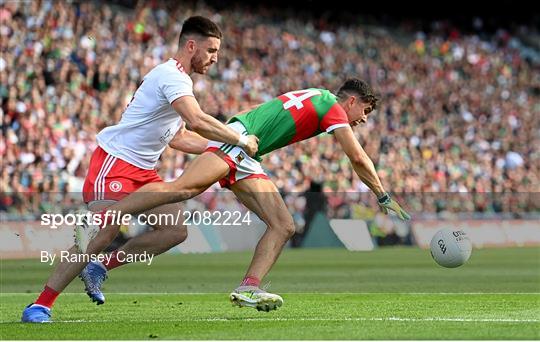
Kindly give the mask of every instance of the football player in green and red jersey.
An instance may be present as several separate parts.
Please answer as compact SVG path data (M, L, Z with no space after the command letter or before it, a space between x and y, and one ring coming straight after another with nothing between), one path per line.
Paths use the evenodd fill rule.
M374 192L383 211L393 210L401 220L408 220L411 216L384 190L373 163L356 139L351 128L366 121L368 116L376 107L378 100L371 87L364 81L357 79L349 79L341 86L336 95L325 89L314 88L289 92L232 118L228 124L232 129L244 135L256 135L259 139L258 153L252 158L241 147L207 140L201 137L185 139L180 132L169 145L179 150L201 151L201 155L195 159L178 179L172 182L150 183L106 209L121 214L136 214L164 204L184 201L201 193L217 181L224 187L230 188L241 202L267 224L267 229L259 241L250 265L242 282L230 295L231 301L239 306L247 306L266 311L272 310L282 305L283 301L279 295L269 293L259 288L260 282L273 266L285 244L295 232L294 222L277 188L265 173L260 164L261 157L277 149L318 135L324 132L332 133L350 160L353 168L362 181ZM101 227L91 224L77 226L76 231L81 236L86 236L79 245L80 249L89 253L98 253L108 245L118 233L119 226L109 223ZM126 248L126 254L143 252L141 243L138 248Z

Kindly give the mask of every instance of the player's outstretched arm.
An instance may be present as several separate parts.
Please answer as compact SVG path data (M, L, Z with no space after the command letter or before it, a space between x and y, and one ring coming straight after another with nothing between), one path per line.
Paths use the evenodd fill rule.
M399 204L386 193L378 176L373 163L360 144L356 139L351 128L349 127L342 127L334 130L334 134L347 156L348 156L355 171L359 177L377 196L379 204L384 212L387 214L389 209L395 212L401 220L407 220L411 217L406 211L401 208Z
M204 152L208 144L208 139L204 138L198 134L185 128L184 122L181 127L173 138L169 143L169 146L174 149L187 153L194 154L200 154Z
M362 147L356 139L352 130L350 127L342 127L334 130L334 135L342 147L344 152L348 156L355 171L360 178L375 194L379 198L385 194L385 191L377 174L373 163Z
M182 96L174 101L172 105L175 111L179 113L191 129L205 138L233 145L237 145L244 148L250 156L254 156L258 149L258 138L254 136L243 136L228 127L213 117L203 112L195 98L191 96Z

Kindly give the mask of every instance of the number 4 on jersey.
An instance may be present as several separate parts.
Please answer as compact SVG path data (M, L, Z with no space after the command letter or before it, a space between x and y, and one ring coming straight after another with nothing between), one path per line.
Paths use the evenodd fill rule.
M284 94L289 100L283 104L284 109L287 110L294 106L298 110L304 107L303 102L308 99L312 97L317 95L321 95L321 91L313 89L312 90L308 90L294 91Z

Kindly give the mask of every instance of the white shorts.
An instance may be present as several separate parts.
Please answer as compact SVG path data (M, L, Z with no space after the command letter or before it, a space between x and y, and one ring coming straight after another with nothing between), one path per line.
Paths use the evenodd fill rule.
M221 180L219 182L222 187L228 188L240 180L256 178L269 179L269 178L265 173L260 163L256 160L252 158L245 152L243 148L237 146L214 141L209 141L206 151L215 153L223 159L229 165L230 169L229 174ZM243 135L249 135L241 122L236 121L227 125L235 131Z

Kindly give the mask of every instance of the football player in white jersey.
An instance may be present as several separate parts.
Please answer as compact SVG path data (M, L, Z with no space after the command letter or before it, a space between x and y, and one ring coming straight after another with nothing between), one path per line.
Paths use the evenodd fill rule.
M254 136L244 136L203 112L193 94L193 83L189 75L193 73L206 74L212 64L217 62L222 35L218 26L206 17L194 16L184 22L179 39L179 48L175 57L155 67L146 75L123 114L120 122L116 125L105 128L97 135L98 147L93 153L83 191L84 200L91 211L100 211L148 183L163 182L154 168L161 154L174 137L175 141L184 140L183 149L189 146L189 141L197 134L181 128L185 122L195 132L208 139L240 146L253 156L258 150L258 139ZM85 268L86 262L60 262L47 281L44 289L35 302L29 305L23 312L22 322L50 322L51 309L57 297L79 273L86 285L86 291L92 300L102 305L105 296L93 284L99 284L106 278L106 270L123 265L115 250L105 264L93 263ZM153 230L136 237L120 248L123 253L151 252L171 248L188 238L185 226L155 225ZM147 213L158 214L176 213L179 209L178 204L161 206ZM193 153L202 153L193 143ZM77 248L71 247L70 254L77 254Z

